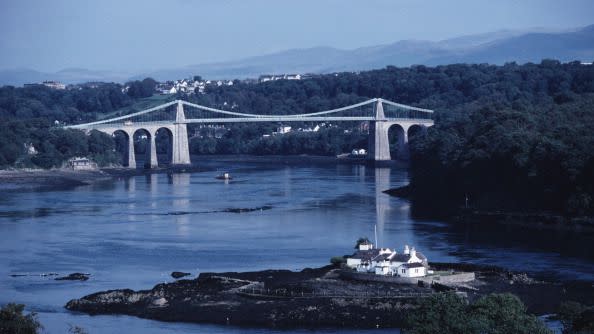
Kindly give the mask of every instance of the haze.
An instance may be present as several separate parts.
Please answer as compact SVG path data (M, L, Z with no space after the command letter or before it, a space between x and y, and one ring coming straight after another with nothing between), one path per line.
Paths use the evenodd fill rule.
M522 1L488 1L466 0L456 2L432 0L366 1L319 0L283 1L264 0L256 1L222 0L188 1L114 1L35 0L11 1L3 0L0 4L0 69L29 68L41 71L53 71L76 67L99 70L148 71L186 65L230 60L289 49L328 46L345 49L393 42L404 39L440 40L452 37L507 29L520 30L541 27L549 31L569 29L593 23L594 2L585 0L567 1L542 0Z

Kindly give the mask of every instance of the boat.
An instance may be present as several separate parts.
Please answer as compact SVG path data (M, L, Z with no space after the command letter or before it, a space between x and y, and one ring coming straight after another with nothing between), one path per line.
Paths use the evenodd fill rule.
M233 178L231 177L229 172L223 172L214 178L217 178L215 179L226 180L230 180Z

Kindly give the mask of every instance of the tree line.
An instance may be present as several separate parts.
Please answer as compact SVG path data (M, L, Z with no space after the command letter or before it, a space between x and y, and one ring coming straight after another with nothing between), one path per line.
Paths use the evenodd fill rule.
M577 62L563 63L553 60L544 60L540 63L494 65L482 64L456 64L432 67L418 66L399 68L390 66L378 70L321 75L305 80L280 80L256 84L237 81L231 86L207 86L205 93L178 97L200 104L220 109L259 114L292 114L312 112L340 107L377 97L435 110L435 126L410 138L411 190L419 202L424 198L453 207L467 204L480 208L528 208L538 210L546 209L573 215L592 214L594 205L594 152L593 148L594 104L594 67ZM118 84L103 84L62 91L41 87L0 87L0 117L4 134L0 139L0 166L13 166L25 153L25 144L32 142L36 149L58 158L31 162L36 165L47 167L72 154L84 153L84 149L73 142L83 140L75 135L62 135L54 125L54 121L73 123L89 121L116 114L118 109L130 105L154 88L155 81L148 79L127 85L129 90ZM259 154L335 154L366 145L366 134L358 129L358 125L337 124L317 131L266 137L261 136L274 130L275 124L235 124L220 138L192 138L191 143L192 152L202 154L238 153ZM35 132L50 131L56 139L36 142ZM69 147L60 151L58 141ZM102 154L114 148L111 142Z
M119 163L120 157L114 152L115 144L111 136L95 131L86 137L82 131L61 129L61 125L89 122L102 118L132 104L136 100L153 94L156 82L148 78L141 81L133 81L123 85L112 83L90 83L63 90L58 90L40 85L27 86L20 88L9 86L0 87L0 159L0 168L11 167L35 167L48 168L61 166L65 160L75 156L90 156L100 165Z

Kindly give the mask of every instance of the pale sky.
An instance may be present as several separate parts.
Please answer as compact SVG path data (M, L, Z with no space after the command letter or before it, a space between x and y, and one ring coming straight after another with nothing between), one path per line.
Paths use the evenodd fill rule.
M524 29L536 27L564 29L594 24L594 0L360 0L251 0L100 0L0 0L0 69L27 68L43 71L56 71L66 68L78 67L94 70L145 71L202 63L236 59L289 49L325 46L347 49L394 42L403 39L438 40L465 35L508 29Z

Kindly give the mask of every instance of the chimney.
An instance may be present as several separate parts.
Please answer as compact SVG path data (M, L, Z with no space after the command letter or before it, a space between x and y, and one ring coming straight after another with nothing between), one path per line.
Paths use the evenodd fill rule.
M409 248L409 246L407 245L404 246L404 250L403 252L404 254L408 254L410 253Z
M410 250L410 253L411 257L416 256L416 251L414 247L413 246Z

